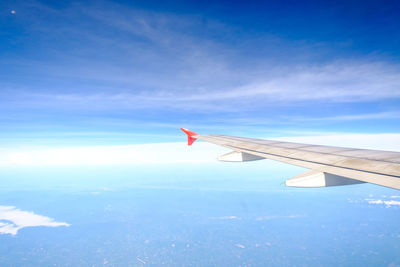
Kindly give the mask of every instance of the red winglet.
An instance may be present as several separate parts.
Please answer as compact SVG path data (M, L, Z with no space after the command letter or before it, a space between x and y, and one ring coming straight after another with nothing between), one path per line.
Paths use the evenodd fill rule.
M181 130L187 134L188 138L188 144L189 146L193 144L195 140L196 142L197 138L193 137L198 135L198 134L194 132L188 130L184 128L181 128Z

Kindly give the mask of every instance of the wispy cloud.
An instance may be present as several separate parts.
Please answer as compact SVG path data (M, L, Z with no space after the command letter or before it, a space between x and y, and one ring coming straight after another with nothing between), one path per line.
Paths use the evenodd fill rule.
M210 219L219 220L239 220L242 218L237 216L231 215L230 216L226 216L214 217L210 217Z
M286 215L270 216L261 216L256 218L257 221L264 221L278 219L290 219L303 218L307 216L303 214L304 215Z
M170 132L171 125L190 126L223 130L234 134L237 129L252 132L264 129L282 128L335 131L330 124L338 122L348 127L348 122L385 119L388 127L384 131L397 131L394 123L389 125L388 120L397 121L399 117L398 104L400 100L400 65L396 61L374 55L346 57L327 48L327 44L288 38L266 31L254 33L217 17L211 18L198 13L168 12L158 9L143 9L107 1L98 1L91 3L75 2L56 7L35 1L19 5L16 19L25 32L35 40L26 43L22 34L15 37L27 47L0 59L3 67L0 82L0 126L3 134L38 131L59 133L70 132L108 132L138 132L145 128L154 135L155 129Z
M382 119L396 119L400 118L400 112L380 112L378 113L367 113L363 114L341 115L337 116L321 117L287 117L287 119L294 121L354 121L361 120Z
M62 11L45 8L40 3L39 8L53 17L59 16L66 19L85 18L84 24L58 22L53 26L40 23L32 23L32 30L50 37L62 33L80 43L70 42L66 50L54 47L50 56L57 59L56 63L52 60L19 59L11 65L18 65L36 77L40 77L51 90L32 84L28 88L9 82L3 82L3 87L8 88L14 105L25 107L49 107L57 109L72 107L76 109L109 110L167 109L203 112L232 112L245 111L257 110L264 107L316 102L361 102L400 98L400 66L385 61L362 59L338 59L320 62L290 62L290 56L278 58L283 64L277 64L274 55L281 47L304 47L307 54L314 54L313 47L265 34L261 37L248 35L242 46L214 36L235 36L237 29L223 23L198 16L180 15L129 8L113 3L104 2L99 5L72 5ZM249 48L263 51L263 57L249 55ZM41 17L32 17L36 20Z
M7 234L16 235L20 229L27 227L34 227L43 226L50 227L69 226L69 224L62 222L58 222L51 218L33 213L34 212L23 211L12 206L0 206L0 234Z
M390 200L373 199L365 199L365 201L366 201L370 204L385 205L387 207L396 206L400 206L400 201Z
M277 215L257 216L258 217L249 216L241 217L233 215L227 216L214 217L210 217L210 219L217 220L236 220L249 219L257 221L265 221L279 219L290 219L303 218L307 216L305 215L299 215L295 214L297 215Z
M174 110L187 110L199 112L237 112L240 105L240 111L249 111L267 106L274 107L288 104L320 101L329 103L342 102L365 102L400 98L400 67L378 62L361 63L357 62L341 62L316 67L308 66L274 69L268 66L264 66L259 69L268 69L268 74L250 75L243 78L236 83L244 85L238 87L230 82L220 84L219 88L215 88L214 83L222 78L222 76L206 81L200 88L190 82L183 84L169 79L162 81L163 87L141 91L124 89L109 91L105 90L81 93L36 93L28 92L20 93L17 105L49 107L55 108L72 107L83 109L104 110L113 110L124 109L129 110L163 108ZM399 118L399 112L382 112L373 114L347 115L316 119L343 120L377 119L382 118ZM226 70L225 76L238 77L237 73L232 70ZM151 83L143 86L150 89ZM209 65L203 67L208 69Z

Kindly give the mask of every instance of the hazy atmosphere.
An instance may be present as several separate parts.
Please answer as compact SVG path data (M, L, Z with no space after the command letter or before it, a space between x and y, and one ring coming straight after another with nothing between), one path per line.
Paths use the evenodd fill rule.
M200 141L188 148L181 126L202 134L220 134L359 148L400 151L400 4L396 1L124 1L0 1L0 252L0 261L7 266L264 266L400 266L400 232L399 227L400 195L398 190L367 184L340 187L307 189L285 187L284 182L305 169L267 160L237 164L217 162L216 158L229 150Z

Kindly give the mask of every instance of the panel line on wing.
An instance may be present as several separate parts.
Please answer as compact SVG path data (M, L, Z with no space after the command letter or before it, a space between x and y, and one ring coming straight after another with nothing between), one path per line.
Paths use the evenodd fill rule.
M298 161L302 161L312 163L314 164L327 166L345 169L351 170L368 173L381 175L388 176L396 178L400 178L400 176L376 172L371 171L367 171L354 168L344 167L331 164L327 164L313 161L300 159L291 157L283 156L275 154L267 153L259 151L243 148L231 146L226 146L232 149L237 148L235 149L245 150L246 152L261 153L259 154L269 155L277 157L285 158Z
M301 147L294 148L278 146L277 143L298 144L300 143L282 142L275 142L268 144L260 144L264 146L270 146L276 148L281 148L293 150L297 150L299 152L309 152L328 155L345 157L346 158L350 158L370 160L391 163L400 163L400 153L391 151L381 151L364 149L360 149L339 147L328 146L316 145L308 145ZM366 153L370 155L364 156L346 155L346 153L357 153L355 152ZM226 142L233 142L233 138L224 136L219 137ZM243 138L242 143L245 139L247 143L258 144L260 143L252 141L254 139L249 139ZM322 150L326 149L332 150L328 152L323 151ZM377 156L378 153L383 154L382 156ZM389 152L390 158L386 156Z

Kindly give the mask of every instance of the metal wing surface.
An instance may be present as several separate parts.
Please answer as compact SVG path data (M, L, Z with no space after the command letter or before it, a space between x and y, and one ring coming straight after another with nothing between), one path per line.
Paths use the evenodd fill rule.
M311 170L294 177L286 181L286 186L303 187L318 187L342 185L346 185L366 182L400 190L400 152L383 151L316 145L249 138L237 137L222 135L201 135L182 128L182 129L188 136L188 144L190 145L197 139L216 144L230 149L233 151L217 158L222 161L249 161L263 159L271 159L295 165L306 168Z

